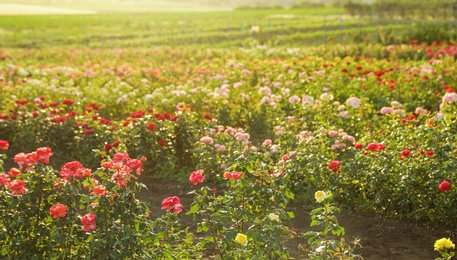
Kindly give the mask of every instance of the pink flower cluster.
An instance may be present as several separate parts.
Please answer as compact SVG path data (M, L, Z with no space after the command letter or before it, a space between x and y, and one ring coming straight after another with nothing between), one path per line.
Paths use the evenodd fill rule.
M113 159L102 163L102 168L106 170L113 170L116 172L112 176L112 180L115 184L120 186L124 188L127 186L127 182L130 178L130 173L134 172L139 176L143 170L142 165L146 160L145 156L140 159L131 159L127 153L116 153L113 158Z
M41 163L47 164L49 163L49 159L53 154L50 148L48 147L42 147L40 148L39 148L34 152L26 154L25 153L21 153L17 154L14 158L14 161L18 164L21 169L25 167L26 168L28 169L32 167L38 163L38 161L43 162Z
M73 162L68 162L64 164L61 168L60 175L61 176L65 178L73 177L74 178L78 178L89 177L91 174L91 169L85 168L83 166L79 161L71 161Z

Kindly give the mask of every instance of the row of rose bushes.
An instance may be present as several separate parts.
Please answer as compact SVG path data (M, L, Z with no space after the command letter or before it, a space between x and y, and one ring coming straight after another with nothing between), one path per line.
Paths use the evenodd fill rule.
M146 156L146 173L162 177L186 179L188 172L203 168L210 182L220 182L223 174L238 157L247 152L266 164L281 164L285 169L274 174L290 176L292 191L306 198L312 197L310 193L323 187L335 191L337 199L360 209L452 225L456 211L454 191L442 193L436 188L444 181L454 183L455 104L457 97L452 86L456 81L451 69L455 64L452 53L426 60L375 59L367 57L324 58L303 56L303 51L267 54L265 50L248 53L211 50L198 52L189 60L190 51L150 51L151 60L138 60L137 55L149 52L124 50L114 52L73 50L70 65L11 65L27 63L46 52L21 56L13 50L1 64L1 94L0 137L12 143L7 164L12 165L12 158L19 152L33 152L37 147L50 146L56 158L57 167L76 158L89 168L95 169L102 158L111 152L126 151L133 157ZM398 53L438 48L431 46L410 46ZM95 52L95 58L86 59Z
M289 189L288 176L269 174L260 167L277 167L273 165L267 166L252 154L243 153L223 175L222 191L204 186L192 192L196 198L186 213L193 216L198 225L199 239L185 227L180 226L177 215L184 210L177 196L163 198L162 209L167 212L160 217L152 218L147 204L138 200L135 195L144 185L136 181L143 170L144 157L135 159L125 152L111 152L103 156L101 167L94 171L85 167L78 161L67 162L58 170L48 165L53 152L49 147L41 147L30 153L19 153L13 157L17 167L4 170L2 159L0 162L0 190L2 218L0 224L3 231L0 235L2 259L29 259L33 258L62 259L196 259L206 256L220 256L231 259L256 258L288 258L288 250L284 244L287 239L294 236L294 232L285 226L283 221L293 217L293 213L284 211L293 196ZM192 184L201 186L206 176L201 169L191 173L188 179ZM8 150L9 142L0 139L0 151Z

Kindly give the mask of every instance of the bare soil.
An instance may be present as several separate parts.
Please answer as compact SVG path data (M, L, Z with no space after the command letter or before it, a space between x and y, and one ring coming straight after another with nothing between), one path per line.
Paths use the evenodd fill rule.
M356 253L361 255L365 260L385 260L392 259L411 260L434 259L440 255L433 251L433 245L436 240L443 237L449 237L446 232L445 228L438 227L432 228L426 228L419 224L412 221L396 221L383 219L373 214L354 214L349 212L341 211L337 217L341 226L345 228L346 233L345 237L348 242L359 237L361 248L356 249ZM165 212L161 209L161 203L164 198L171 196L179 196L184 209L180 216L181 225L184 227L188 226L192 228L196 228L196 222L190 217L185 215L193 200L193 197L186 194L196 188L192 185L169 181L155 179L142 175L140 181L147 185L148 190L144 190L138 195L139 199L148 202L153 215L159 217ZM290 229L294 229L298 234L302 234L310 230L310 209L300 205L289 206L288 211L293 211L295 215L294 219L287 222L286 224ZM304 259L298 248L299 244L306 245L306 239L297 235L296 237L287 241L287 246L293 260L294 259Z

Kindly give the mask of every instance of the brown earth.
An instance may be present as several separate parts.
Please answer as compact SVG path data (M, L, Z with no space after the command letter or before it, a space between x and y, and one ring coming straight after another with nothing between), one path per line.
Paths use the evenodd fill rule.
M446 229L438 227L432 228L426 228L419 224L412 221L397 221L382 219L373 214L354 214L349 212L341 211L338 216L339 224L345 228L346 233L345 237L348 242L357 237L359 238L361 247L356 250L356 253L361 255L365 260L385 260L389 259L410 260L435 259L440 255L433 251L433 245L435 240L444 237L449 237L446 232ZM140 181L147 185L148 190L143 190L138 196L140 199L149 203L153 216L161 216L164 212L161 208L161 201L165 198L171 196L179 196L184 207L183 213L180 214L180 222L183 227L188 226L192 228L196 228L196 223L190 216L186 216L185 213L190 207L194 197L186 194L196 188L194 186L170 181L158 180L150 178L142 175ZM310 230L309 224L311 219L309 213L311 210L299 205L289 206L288 211L293 211L295 215L294 219L287 222L286 225L290 228L295 230L298 234L302 234ZM302 237L297 236L287 242L287 246L291 255L292 259L304 259L297 247L300 244L306 245L306 240Z

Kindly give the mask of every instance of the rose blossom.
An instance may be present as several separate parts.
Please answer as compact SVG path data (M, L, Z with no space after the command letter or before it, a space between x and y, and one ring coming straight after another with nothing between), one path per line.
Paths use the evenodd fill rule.
M451 184L447 181L443 181L439 186L439 190L443 192L446 191L450 190L452 189Z
M50 209L50 214L51 214L53 218L61 218L66 216L67 212L67 207L63 204L59 204L61 203L53 205Z
M407 149L402 151L401 150L401 155L404 156L409 156L411 152L411 151Z
M36 152L38 160L42 162L43 163L48 164L49 162L49 157L53 155L51 148L47 147L41 147L36 150Z
M331 161L328 165L329 168L332 169L333 172L337 172L338 171L338 167L342 164L338 161Z
M232 179L237 180L241 178L242 173L240 172L225 172L223 176L224 176L224 178L228 179Z
M16 194L21 195L25 193L26 192L26 188L25 183L21 180L13 180L10 184L10 186L9 186L11 190L11 195L15 195Z
M80 220L83 225L82 230L86 232L97 229L96 228L96 222L95 224L96 219L96 215L95 215L91 213L84 215Z
M263 143L262 145L267 147L272 145L272 140L270 139L266 139Z
M0 173L0 187L7 186L9 186L10 182L10 178L7 174L3 173Z
M10 176L15 177L16 177L21 174L21 171L19 169L15 168L11 168L8 173Z
M165 198L162 202L162 209L164 209L168 212L172 210L174 211L172 212L178 213L182 212L182 204L180 203L180 199L176 196L172 197Z
M361 104L361 100L356 97L352 97L348 99L347 98L346 103L347 105L353 107L355 109L357 109Z
M212 138L208 136L205 136L201 138L200 141L202 143L207 144L211 144L213 143L213 139Z
M0 150L8 150L9 146L9 145L8 141L4 140L0 140Z
M189 180L192 184L196 185L203 182L205 178L205 176L203 176L203 172L202 170L198 170L196 171L191 173Z

